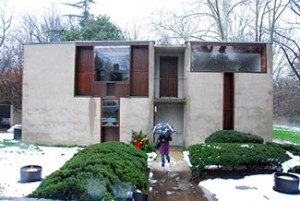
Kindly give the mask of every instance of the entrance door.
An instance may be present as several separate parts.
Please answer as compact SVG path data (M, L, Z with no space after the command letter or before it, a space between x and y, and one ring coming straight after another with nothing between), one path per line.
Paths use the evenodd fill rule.
M164 56L160 57L160 97L178 97L178 57L172 56Z

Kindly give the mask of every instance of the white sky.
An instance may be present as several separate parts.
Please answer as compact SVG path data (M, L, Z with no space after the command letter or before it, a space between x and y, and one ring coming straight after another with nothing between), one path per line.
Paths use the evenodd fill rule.
M138 23L141 22L145 22L154 11L163 10L169 10L180 9L181 5L182 5L192 0L94 0L96 4L92 4L91 13L95 15L102 15L106 14L110 17L111 21L115 23L122 28L124 28L128 26L134 22ZM34 14L38 14L42 15L52 4L59 10L61 14L72 14L73 12L72 8L68 6L62 5L62 3L75 3L81 0L0 0L1 1L6 1L9 10L13 10L14 16L20 16L26 13Z

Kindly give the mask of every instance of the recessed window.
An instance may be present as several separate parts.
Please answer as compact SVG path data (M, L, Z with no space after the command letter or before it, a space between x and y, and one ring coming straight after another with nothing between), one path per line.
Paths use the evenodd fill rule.
M118 117L119 117L118 113L119 109L119 105L118 100L103 100L102 111L103 109L102 124L104 126L118 126L119 122Z
M95 80L98 81L128 81L129 79L129 75L130 53L130 47L128 46L95 46L94 50L95 56Z
M225 46L217 45L219 46L209 45L196 45L192 47L192 71L224 72L265 72L265 59L263 58L264 52L264 46Z

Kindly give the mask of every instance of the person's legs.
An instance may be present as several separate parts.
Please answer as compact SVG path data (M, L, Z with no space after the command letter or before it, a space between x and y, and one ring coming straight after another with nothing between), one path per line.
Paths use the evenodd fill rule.
M168 162L169 164L170 162L170 157L167 153L166 156L166 158Z
M162 166L163 168L164 166L165 161L164 158L164 154L161 154Z

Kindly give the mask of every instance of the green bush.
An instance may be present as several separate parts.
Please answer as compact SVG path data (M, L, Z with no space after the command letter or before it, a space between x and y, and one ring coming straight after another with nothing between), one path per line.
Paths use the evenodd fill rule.
M205 166L216 165L223 168L227 168L234 169L239 166L243 165L249 169L263 169L267 166L280 167L283 162L289 159L289 157L284 150L279 147L272 144L248 144L226 143L213 143L211 144L201 144L193 145L189 147L190 160L194 170L201 172L207 167Z
M300 166L296 166L288 170L288 172L296 173L300 174Z
M290 152L295 155L300 155L300 147L299 145L287 144L280 144L272 142L268 142L266 143L270 143L278 146L285 150Z
M131 185L135 185L139 190L145 191L148 180L147 155L142 151L124 143L118 142L107 142L90 146L79 152L72 158L64 164L64 166L44 179L41 184L29 197L65 200L125 200L127 191L128 191Z
M264 142L263 138L259 137L259 136L248 133L244 133L239 131L231 130L221 130L213 133L208 137L205 139L205 143L248 143L261 144Z

